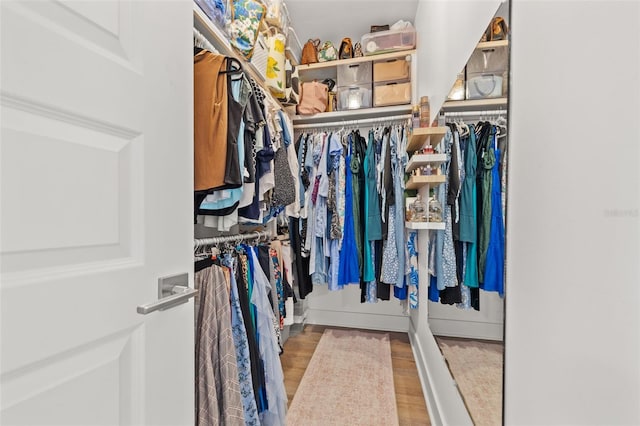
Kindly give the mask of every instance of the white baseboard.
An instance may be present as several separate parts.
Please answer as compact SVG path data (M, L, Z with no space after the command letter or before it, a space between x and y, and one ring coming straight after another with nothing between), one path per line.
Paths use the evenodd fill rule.
M467 410L462 398L431 332L428 331L418 334L412 324L409 333L410 340L429 414L432 425L441 425L472 426L473 422Z
M434 318L429 317L429 326L433 335L440 336L454 337L486 340L503 341L503 323L494 323L471 321L462 321L458 320Z
M403 332L409 332L410 320L408 316L403 316L380 314L323 310L310 308L307 312L306 324L313 324L343 327L366 329L390 331Z

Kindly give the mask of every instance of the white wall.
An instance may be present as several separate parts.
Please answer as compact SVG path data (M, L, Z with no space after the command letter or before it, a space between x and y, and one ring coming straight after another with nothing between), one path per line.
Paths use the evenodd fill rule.
M431 122L436 115L455 81L457 74L463 69L475 46L480 39L488 24L503 0L458 0L454 1L432 0L419 0L415 21L415 25L418 31L418 43L417 50L419 75L418 80L418 96L430 96Z
M512 49L510 107L510 151L508 208L505 403L505 423L511 425L536 424L640 424L640 302L639 245L640 39L640 2L584 1L549 2L514 0L512 4Z

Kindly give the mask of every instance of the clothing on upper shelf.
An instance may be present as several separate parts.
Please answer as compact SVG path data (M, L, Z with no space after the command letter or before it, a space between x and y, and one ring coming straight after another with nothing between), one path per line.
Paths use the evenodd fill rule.
M298 166L292 139L293 127L290 119L270 97L265 96L261 87L245 76L241 65L237 60L196 48L194 59L194 168L195 186L194 209L197 222L226 232L239 223L264 224L286 208L287 214L295 218L299 215L300 205L296 175Z
M444 139L442 148L448 159L440 168L447 177L446 183L435 189L435 196L444 207L445 230L431 234L429 245L430 254L429 265L430 278L429 300L449 304L454 304L463 309L473 308L479 310L479 290L494 291L503 297L504 289L504 216L506 180L506 164L500 161L503 154L499 146L496 125L489 122L480 122L476 125L465 125L461 123L448 123L449 131Z

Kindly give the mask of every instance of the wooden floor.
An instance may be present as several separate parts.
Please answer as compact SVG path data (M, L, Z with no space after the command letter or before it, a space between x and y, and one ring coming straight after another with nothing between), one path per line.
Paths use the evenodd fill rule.
M389 334L390 338L396 401L400 426L430 425L430 422L416 366L407 333L385 332ZM338 327L331 327L315 325L306 325L302 332L295 336L289 338L284 345L284 352L281 358L288 400L290 404L301 381L307 366L320 339L325 329Z

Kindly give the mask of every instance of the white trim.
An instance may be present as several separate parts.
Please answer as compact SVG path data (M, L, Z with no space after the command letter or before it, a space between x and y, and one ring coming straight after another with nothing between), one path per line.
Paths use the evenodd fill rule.
M443 425L472 426L473 422L469 414L462 398L445 362L444 358L437 345L428 327L422 338L411 323L409 336L429 414L432 425Z
M410 321L408 316L403 316L383 314L376 314L353 312L346 312L316 309L310 308L307 313L306 324L312 324L334 326L353 328L377 330L401 332L409 332Z
M433 318L429 317L429 325L433 335L464 338L503 341L503 324L499 323L493 323L473 321L462 321L458 320Z

